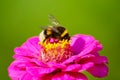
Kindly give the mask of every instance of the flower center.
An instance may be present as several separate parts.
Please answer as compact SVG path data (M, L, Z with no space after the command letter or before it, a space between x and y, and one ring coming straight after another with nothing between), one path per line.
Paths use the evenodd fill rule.
M48 41L50 42L46 41L43 43L39 43L42 47L42 49L40 53L41 53L40 60L42 60L44 62L55 62L60 63L67 59L73 55L72 50L69 43L70 43L70 39L69 41L67 40L61 40L63 41L58 40L57 42L53 40L54 41Z

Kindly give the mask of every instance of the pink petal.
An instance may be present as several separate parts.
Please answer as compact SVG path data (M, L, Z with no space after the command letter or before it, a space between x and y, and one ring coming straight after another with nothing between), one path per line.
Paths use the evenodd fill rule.
M71 38L71 46L73 50L75 53L75 54L79 54L79 56L81 56L89 53L94 50L94 51L98 51L102 49L102 45L96 40L92 37L93 36L87 35L78 34L76 35Z
M39 80L51 80L53 76L53 74L45 74L40 77L39 76Z
M80 37L73 36L71 39L71 46L74 53L76 54L80 53L83 49L85 45L85 40Z
M47 67L49 66L45 63L44 63L41 61L37 59L32 59L30 60L32 64L33 63L37 65L35 66L42 67Z
M101 78L107 76L108 72L108 67L104 64L96 64L96 65L88 69L88 73L89 71L93 76Z
M68 59L63 62L62 64L67 64L77 62L82 61L80 60L87 57L88 59L88 55L90 57L96 56L92 54L88 54L80 57L77 55L72 56Z
M84 63L83 61L83 63L70 65L69 63L69 66L65 69L71 71L69 70L73 71L72 70L74 71L77 70L75 71L80 71L80 72L84 71L93 66L94 66L94 62L88 62L90 61ZM67 68L68 68L69 69L67 69Z
M47 65L50 67L58 68L62 69L66 67L66 65L57 63L52 62L48 62Z
M27 72L34 76L39 77L43 76L42 75L50 73L54 71L55 69L56 68L46 67L27 67Z
M82 66L79 64L72 64L74 65L69 65L67 68L66 67L64 71L69 71L78 72L81 68Z
M96 64L108 63L107 57L103 56L96 56L98 57L93 57L92 59L92 57L86 60L86 61L90 61L95 63Z
M79 69L80 72L85 71L90 68L94 66L94 63L92 62L87 62L89 63L82 64L80 71Z
M14 51L15 53L13 57L17 59L19 59L23 57L33 58L37 58L39 53L41 52L37 53L31 52L30 50L22 48L15 48Z
M19 61L15 61L12 63L11 64L8 68L8 71L9 75L12 79L13 80L19 80L26 72L24 67L21 67L21 69L18 65L21 63ZM21 64L20 66L25 66Z
M86 46L83 51L82 50L79 54L79 56L87 55L86 54L95 52L95 53L99 50L101 49L97 47L100 46L98 44L100 43L98 41L94 41L90 43L86 45Z
M37 43L39 42L39 38L36 36L34 37L32 37L27 40L21 47L22 48L29 50L32 52L37 53L39 53L41 46Z
M26 72L26 68L28 67L31 67L38 66L35 62L31 60L26 58L21 58L23 59L14 60L16 61L12 62L8 68L8 70L9 76L14 80L18 79L17 80L19 79L17 78L21 78ZM42 66L43 66L43 65L42 64ZM15 79L13 79L13 78L14 78Z
M13 57L17 59L20 58L24 57L35 58L39 57L40 53L41 46L38 44L39 40L39 38L37 37L31 37L33 38L29 38L21 47L18 47L14 49L15 55Z
M32 75L31 75L27 73L25 73L22 77L17 80L34 80ZM37 79L36 78L36 80L37 80Z
M83 64L89 62L93 62L95 64L108 63L107 57L103 56L97 56L90 54L88 55L83 56L78 60L77 61L78 63Z
M72 56L63 62L62 64L68 64L74 62L76 61L74 60L76 60L80 57L76 55L74 56Z
M80 73L74 72L60 72L62 73L57 73L56 75L52 77L52 80L88 80L86 76Z

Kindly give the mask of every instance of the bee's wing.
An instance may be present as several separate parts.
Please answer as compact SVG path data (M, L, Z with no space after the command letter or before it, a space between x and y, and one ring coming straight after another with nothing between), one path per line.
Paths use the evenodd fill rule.
M48 17L49 15L50 25L55 26L60 26L60 24L56 18L54 16L49 14Z

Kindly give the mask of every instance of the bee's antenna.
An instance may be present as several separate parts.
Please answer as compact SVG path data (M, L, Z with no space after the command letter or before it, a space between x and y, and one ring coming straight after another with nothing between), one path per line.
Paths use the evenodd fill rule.
M39 28L43 30L47 28L49 26L39 26Z

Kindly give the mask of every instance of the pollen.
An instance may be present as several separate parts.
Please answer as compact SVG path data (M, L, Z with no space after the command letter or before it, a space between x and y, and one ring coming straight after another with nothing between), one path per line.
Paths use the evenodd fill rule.
M46 41L43 43L40 42L39 44L42 46L42 49L40 53L41 53L40 60L42 60L44 62L55 62L60 63L67 59L73 55L72 50L70 44L70 40L68 41L69 40L65 40L63 39L62 41L54 42L50 43L52 42L48 42Z

